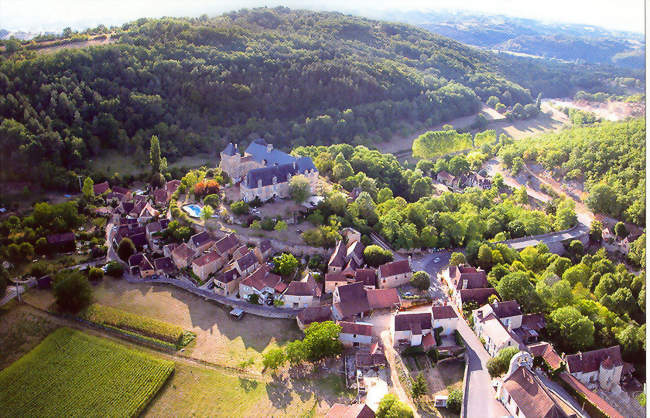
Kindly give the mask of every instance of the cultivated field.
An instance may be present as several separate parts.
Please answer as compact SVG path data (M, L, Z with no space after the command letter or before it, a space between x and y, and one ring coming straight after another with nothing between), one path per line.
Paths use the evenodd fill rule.
M273 347L282 346L293 339L301 338L302 334L293 320L260 318L253 315L246 315L242 320L236 321L230 318L227 309L180 289L162 285L142 284L134 284L108 278L94 288L94 297L97 303L153 318L179 326L196 334L196 342L192 342L184 351L189 355L209 362L236 367L242 363L252 361L251 369L262 370L262 353Z
M91 416L101 412L105 416L136 416L142 411L162 386L174 369L174 363L154 357L143 352L130 349L122 345L67 328L60 328L52 333L34 349L0 373L0 401L3 416Z

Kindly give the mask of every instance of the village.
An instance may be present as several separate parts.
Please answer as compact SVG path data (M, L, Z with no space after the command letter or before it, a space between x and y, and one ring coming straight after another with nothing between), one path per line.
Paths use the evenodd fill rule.
M634 407L620 387L633 384L633 364L623 362L619 346L567 355L557 353L552 344L541 339L547 323L542 313L523 313L517 300L501 300L497 290L488 283L486 271L461 263L447 264L449 253L400 254L392 251L380 238L373 242L389 254L385 263L368 262L361 233L350 227L343 228L333 251L305 253L273 239L243 234L227 227L239 216L224 212L200 223L202 202L185 202L183 209L193 221L186 240L170 240L169 228L174 227L170 202L178 197L181 180L171 180L151 191L133 191L104 182L93 186L93 193L113 204L96 210L108 219L105 232L109 246L105 261L124 264L127 282L167 283L231 308L230 314L235 321L247 314L271 318L295 318L300 331L318 322L333 321L340 326L339 339L345 348L341 363L347 387L356 393L353 405L334 404L328 416L374 416L380 401L389 391L398 393L403 403L411 403L410 393L417 379L424 378L430 391L423 394L434 408L459 407L461 415L469 408L488 408L491 416L586 416L583 407L564 388L549 379L557 375L567 386L610 416L627 416ZM222 151L219 168L236 182L223 195L238 192L243 202L289 199L290 177L304 174L311 190L322 190L318 173L310 157L295 158L258 139L252 142L242 156L232 143ZM455 190L464 185L490 188L490 180L477 173L459 180L445 172L438 174L439 182ZM492 379L486 369L487 360L500 358L502 350L512 348L517 352L504 366L503 375ZM75 247L73 233L48 237L48 241L67 249ZM607 227L603 232L604 244L630 250L626 240L617 240ZM135 252L121 260L120 248L125 240L132 241ZM277 268L284 256L297 263L281 275ZM426 276L427 287L418 289L412 285L413 275ZM47 277L38 279L38 287L47 287L52 280ZM214 225L214 218L229 220Z

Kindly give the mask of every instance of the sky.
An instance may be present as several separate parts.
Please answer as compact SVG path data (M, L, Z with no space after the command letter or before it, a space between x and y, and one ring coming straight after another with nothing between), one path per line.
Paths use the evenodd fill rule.
M380 10L398 9L402 12L412 10L434 10L438 9L459 10L489 14L502 14L559 23L578 23L600 26L610 29L643 33L645 29L645 18L644 0L446 0L283 0L234 0L228 1L198 0L0 0L0 28L16 31L40 32L45 31L59 32L65 27L69 26L77 30L104 24L108 26L117 25L143 17L216 15L225 12L245 8L282 5L292 8L302 8L314 10L334 10L362 15L373 15Z

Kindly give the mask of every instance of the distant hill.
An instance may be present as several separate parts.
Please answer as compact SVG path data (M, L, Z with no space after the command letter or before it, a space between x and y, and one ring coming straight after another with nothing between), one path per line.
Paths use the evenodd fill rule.
M639 84L632 73L513 57L469 47L451 39L405 24L384 22L332 13L260 8L224 14L220 17L143 19L123 25L112 37L113 43L81 49L64 49L47 55L24 49L0 59L0 146L4 150L0 170L4 180L33 179L47 187L74 188L78 183L74 173L91 173L93 168L87 161L101 157L106 150L116 150L146 164L149 138L158 134L164 155L173 161L187 155L218 150L230 141L245 142L259 135L280 147L342 143L371 144L396 133L409 132L476 112L481 102L494 95L506 106L531 103L540 92L545 98L570 95L578 90L618 92L620 76Z
M531 19L518 18L499 15L482 15L458 12L444 12L390 11L380 12L376 15L384 19L401 21L416 25L432 32L446 36L464 43L492 50L505 51L581 63L615 65L630 68L640 69L645 67L645 44L643 34L608 30L597 26L573 24L547 24Z

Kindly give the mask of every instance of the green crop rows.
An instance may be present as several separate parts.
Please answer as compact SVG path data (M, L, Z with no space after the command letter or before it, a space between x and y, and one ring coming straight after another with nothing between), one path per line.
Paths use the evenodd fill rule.
M183 338L184 331L181 327L151 318L134 314L110 307L98 304L93 304L84 311L79 317L98 324L134 332L146 336L176 345L180 345Z
M104 339L66 328L60 328L51 334L30 352L8 367L0 372L0 401L3 416L48 417L58 416L73 417L106 416L121 417L137 416L157 393L174 369L173 363Z

